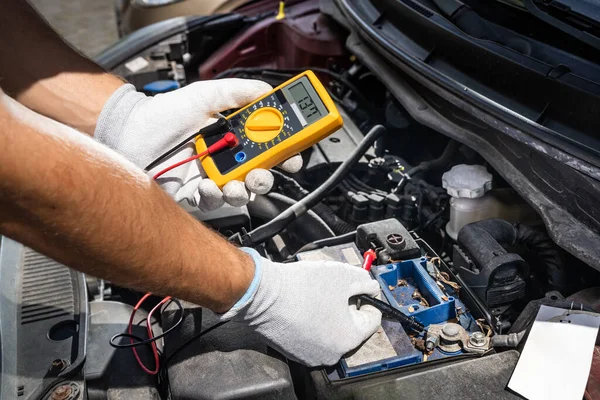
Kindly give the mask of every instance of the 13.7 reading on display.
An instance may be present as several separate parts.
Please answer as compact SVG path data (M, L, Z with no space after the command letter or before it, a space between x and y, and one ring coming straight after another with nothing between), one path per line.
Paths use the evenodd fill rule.
M308 124L310 124L315 121L319 119L322 115L317 106L309 94L302 82L300 82L288 88L290 94L294 99L302 115Z

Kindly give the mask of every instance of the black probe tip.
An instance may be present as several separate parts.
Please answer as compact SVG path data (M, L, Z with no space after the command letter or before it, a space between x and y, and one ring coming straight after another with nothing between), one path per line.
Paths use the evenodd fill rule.
M413 317L409 317L399 310L386 303L382 301L364 294L362 295L358 295L357 298L362 302L373 306L380 310L384 314L388 315L396 319L406 328L411 329L417 332L421 332L425 331L425 326L419 322Z

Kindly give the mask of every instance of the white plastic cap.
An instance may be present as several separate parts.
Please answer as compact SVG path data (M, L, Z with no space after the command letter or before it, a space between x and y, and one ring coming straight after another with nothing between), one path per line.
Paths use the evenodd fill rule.
M492 175L488 172L484 166L478 165L469 165L462 164L454 166L450 171L445 172L442 177L442 186L446 189L448 194L455 198L477 198L481 197L492 188Z

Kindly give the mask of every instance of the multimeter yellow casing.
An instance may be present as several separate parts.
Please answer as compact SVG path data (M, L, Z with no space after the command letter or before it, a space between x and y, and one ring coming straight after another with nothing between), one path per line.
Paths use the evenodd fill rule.
M249 105L227 117L231 130L239 140L239 145L203 158L201 163L209 178L220 187L233 180L243 180L250 171L257 168L270 169L297 153L313 145L343 126L343 119L325 88L312 71L305 71L284 83ZM196 149L198 153L205 151L208 147L223 136L216 135L211 137L198 137L196 141Z

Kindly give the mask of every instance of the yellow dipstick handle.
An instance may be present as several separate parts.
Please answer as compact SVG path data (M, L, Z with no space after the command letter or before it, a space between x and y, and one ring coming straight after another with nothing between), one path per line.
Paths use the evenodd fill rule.
M284 10L285 6L285 2L284 1L280 1L279 6L279 10L277 15L275 18L276 20L280 20L284 19L286 15L285 14Z

